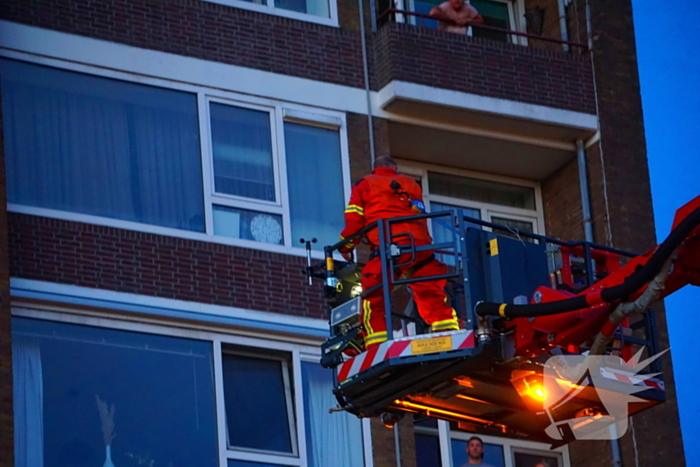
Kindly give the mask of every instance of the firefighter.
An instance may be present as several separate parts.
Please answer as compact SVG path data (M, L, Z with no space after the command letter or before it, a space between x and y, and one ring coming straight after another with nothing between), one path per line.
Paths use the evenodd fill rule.
M397 165L388 155L376 158L374 171L354 185L348 205L345 211L345 227L341 234L341 239L347 238L378 219L402 217L416 214L412 201L422 203L422 192L415 180L407 176L397 174ZM457 330L459 326L454 309L448 305L444 289L447 280L441 279L409 284L420 315L433 332ZM362 298L362 314L365 336L365 348L369 349L387 340L387 333L383 292L380 288ZM446 274L446 266L435 259L433 252L422 251L416 254L413 262L395 269L395 275L416 278ZM381 283L381 264L377 249L379 241L377 229L372 229L366 235L373 252L363 270L361 284L364 291ZM425 219L392 224L392 234L408 233L412 236L416 246L432 244ZM338 249L347 261L353 260L353 250L360 241L360 238ZM395 260L395 264L402 264L411 260L409 252ZM406 244L411 240L408 236L395 239L395 243Z

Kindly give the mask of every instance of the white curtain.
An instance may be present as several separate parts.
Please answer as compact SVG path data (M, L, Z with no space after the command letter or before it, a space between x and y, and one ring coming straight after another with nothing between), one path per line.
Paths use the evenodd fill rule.
M204 231L204 211L196 95L85 75L7 60L0 60L5 143L9 201L15 203L195 231Z
M43 445L43 385L41 356L39 344L35 340L14 335L12 348L13 354L13 396L14 418L15 454L15 467L43 467L44 460Z
M292 235L292 244L297 243L301 237L307 239L317 237L320 246L335 244L339 239L339 234L343 227L344 196L339 131L286 122L284 128L286 158Z
M306 426L308 463L309 467L360 467L364 466L362 431L360 420L352 415L344 413L328 413L328 409L336 406L337 402L332 392L332 373L315 363L303 362L302 366L304 379Z

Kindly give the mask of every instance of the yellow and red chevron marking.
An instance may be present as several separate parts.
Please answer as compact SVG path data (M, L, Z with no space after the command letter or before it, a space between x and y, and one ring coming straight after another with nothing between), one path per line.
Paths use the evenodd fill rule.
M635 385L641 385L666 391L665 390L664 382L656 378L650 378L646 379L643 377L632 372L622 372L602 367L601 366L600 371L605 378L612 379L625 383Z
M387 341L370 349L355 357L340 364L338 368L338 381L341 382L385 360L396 357L403 357L413 355L411 343L420 340L437 339L446 336L451 336L451 349L442 351L454 350L474 347L475 343L474 332L470 330L460 330L416 336L405 337Z

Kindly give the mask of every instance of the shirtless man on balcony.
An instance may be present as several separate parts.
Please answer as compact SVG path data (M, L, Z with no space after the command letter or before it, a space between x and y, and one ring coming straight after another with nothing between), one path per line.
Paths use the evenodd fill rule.
M437 29L460 34L466 34L468 25L478 25L483 24L484 20L475 8L465 2L465 0L449 0L431 9L429 15L439 21Z

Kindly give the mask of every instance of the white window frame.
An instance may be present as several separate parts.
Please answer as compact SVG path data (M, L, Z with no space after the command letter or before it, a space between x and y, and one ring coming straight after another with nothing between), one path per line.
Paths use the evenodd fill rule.
M337 0L328 0L329 4L329 17L326 18L307 13L301 13L276 7L274 5L274 0L267 0L268 5L257 4L241 0L203 0L236 8L244 9L283 17L335 27L339 27Z
M283 336L268 334L253 336L248 330L232 328L223 333L220 326L192 323L185 326L180 323L158 322L146 316L132 316L128 320L92 309L73 310L68 306L55 306L48 304L12 304L12 316L118 330L205 341L212 344L219 467L228 467L228 460L237 460L286 466L307 467L307 453L301 361L317 362L321 359L320 342L315 339L301 336ZM229 345L238 347L232 350L233 354L248 355L258 358L274 358L270 352L289 354L289 376L292 380L293 407L298 450L294 455L272 452L260 452L244 448L228 449L228 443L223 378L223 354L230 350L224 348ZM365 467L373 467L371 432L369 419L362 419L362 430Z
M501 217L521 221L531 222L533 226L533 233L545 235L543 204L540 184L533 181L489 174L416 162L407 160L396 159L400 172L410 176L420 177L423 191L423 195L427 210L431 211L430 201L479 210L482 221L491 222L492 217ZM534 189L535 201L535 210L531 210L473 201L450 197L430 194L428 179L428 172L442 173L456 176L530 188Z
M286 121L329 129L335 129L339 132L340 150L344 194L343 205L338 209L343 209L351 190L346 112L337 111L263 97L246 95L230 90L216 89L202 85L185 83L90 65L33 55L13 52L0 54L4 58L105 78L194 94L196 98L199 123L200 151L202 174L205 226L205 232L195 232L79 213L8 203L8 210L12 212L105 226L148 233L228 245L304 257L306 253L297 239L291 239L291 233L284 141L284 122ZM213 192L213 164L210 134L209 101L256 109L265 109L271 111L273 155L275 170L277 199L278 205L263 201L230 197ZM213 235L213 204L223 200L221 205L273 213L282 215L284 244L276 245L250 240ZM323 252L318 249L312 251L312 258L323 259Z
M291 353L287 359L280 352L276 355L272 353L261 352L257 353L250 350L250 348L225 348L226 344L222 348L222 360L224 355L230 355L248 357L256 359L273 361L279 363L285 391L285 402L287 410L288 426L290 438L291 452L289 453L233 446L229 444L228 423L228 419L226 425L226 445L228 456L234 455L239 452L263 454L288 457L299 457L299 448L297 428L296 424L295 403L292 395L295 391L290 380L296 380L292 376L290 369Z

